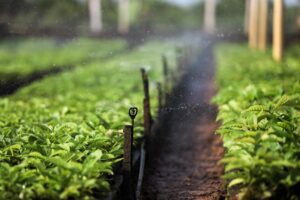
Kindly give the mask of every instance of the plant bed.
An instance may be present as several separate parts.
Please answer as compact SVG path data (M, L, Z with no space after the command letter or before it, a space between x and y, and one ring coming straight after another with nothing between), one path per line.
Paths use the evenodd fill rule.
M17 87L41 78L45 75L53 73L57 73L71 68L76 65L84 66L93 61L107 59L125 50L126 44L123 40L108 40L110 41L88 39L84 38L79 38L64 42L65 43L59 43L54 40L48 39L36 39L21 39L4 41L0 43L0 90L1 90L0 94L6 95L14 91Z
M228 182L228 186L229 196L236 196L240 199L299 199L300 169L299 149L300 133L300 85L299 80L300 74L299 51L299 47L290 47L287 51L285 60L280 64L272 60L270 52L264 53L249 50L245 45L240 45L226 44L218 47L216 52L217 58L217 79L219 91L213 102L218 103L219 111L218 118L222 123L217 132L222 136L226 150L225 156L222 161L225 165L225 173L224 177Z
M120 55L111 60L91 63L84 67L78 67L71 71L61 73L58 75L45 78L19 90L15 94L0 100L0 130L1 134L0 141L0 199L15 199L21 197L25 199L96 199L95 191L107 192L111 191L111 176L115 175L116 166L120 163L123 152L123 134L121 130L124 123L129 121L128 108L134 104L141 109L143 96L139 71L141 66L149 66L148 70L151 79L161 79L160 55L168 50L173 45L154 42L142 46L127 54ZM137 138L141 137L142 114L137 116L135 128ZM151 95L152 109L156 110L157 95ZM156 85L150 84L151 94Z

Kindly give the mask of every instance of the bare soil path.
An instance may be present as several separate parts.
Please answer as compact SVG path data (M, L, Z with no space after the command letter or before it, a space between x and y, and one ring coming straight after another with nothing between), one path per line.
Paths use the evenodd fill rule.
M143 192L143 199L148 200L163 200L218 199L224 199L223 184L220 177L222 173L222 168L217 162L222 158L223 152L222 143L219 137L214 134L217 125L215 121L216 110L214 106L210 105L210 100L215 91L214 82L214 69L213 44L207 43L197 61L191 64L187 74L183 77L163 112L161 119L161 123L151 144L151 149L145 173Z

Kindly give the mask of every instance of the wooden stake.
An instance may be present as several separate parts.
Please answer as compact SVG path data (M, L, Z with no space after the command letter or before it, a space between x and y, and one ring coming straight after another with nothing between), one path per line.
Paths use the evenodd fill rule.
M144 90L144 99L143 103L144 111L144 132L146 140L146 146L147 144L148 138L150 137L151 131L151 124L152 118L151 120L150 103L149 86L149 82L147 73L146 73L145 69L141 69L142 78L143 82Z
M123 173L122 192L122 199L129 200L135 199L134 198L133 192L132 177L132 156L133 136L133 126L129 125L126 125L123 130L124 136L124 146Z
M145 70L145 69L142 68L141 71L143 84L144 92L144 97L145 99L149 99L149 81L148 76Z
M283 0L274 0L273 15L273 58L278 62L282 60L283 52L283 29Z
M169 98L168 97L169 87L169 80L170 82L169 75L169 68L167 59L165 55L162 55L162 59L163 69L164 82L163 86L164 86L165 99Z
M162 55L163 71L164 81L164 85L165 93L168 89L167 87L168 83L169 75L168 76L169 70L167 59L165 55Z
M258 0L251 0L250 3L250 16L249 33L249 46L252 48L257 48L258 38Z
M259 31L258 44L258 48L263 51L267 50L266 49L267 43L267 35L268 17L268 0L259 0Z
M158 81L157 85L158 95L158 114L159 116L161 111L162 105L162 100L163 102L162 94L162 90L161 85Z

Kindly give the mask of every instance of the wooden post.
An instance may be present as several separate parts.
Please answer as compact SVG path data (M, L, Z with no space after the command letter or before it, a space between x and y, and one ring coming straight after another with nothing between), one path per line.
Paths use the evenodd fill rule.
M158 82L157 84L158 96L158 117L160 115L163 102L162 104L163 101L162 98L162 92L161 83Z
M283 34L284 36L283 29L283 0L274 0L273 15L273 57L277 62L281 61L283 54Z
M204 29L206 33L210 34L214 33L215 29L215 20L216 4L216 0L205 0L204 21Z
M133 126L129 125L126 125L123 130L124 136L124 150L123 169L123 180L121 188L122 190L122 199L126 200L130 200L134 199L133 191L132 174L132 157L133 137Z
M119 33L126 34L129 32L130 24L130 0L118 0L118 29Z
M249 33L249 29L250 15L250 1L252 0L246 0L245 5L245 9L244 24L244 33L247 34Z
M164 80L165 84L168 80L168 74L169 70L168 63L167 59L165 55L162 55L163 70Z
M163 70L164 82L164 87L165 99L169 98L168 97L169 87L169 70L168 63L167 59L165 55L162 55Z
M267 35L268 17L268 0L259 0L259 31L258 44L258 48L263 51L267 50L266 49L267 43Z
M146 148L147 146L147 142L150 136L151 132L151 123L152 119L151 118L150 103L149 86L149 81L148 76L145 70L146 69L141 69L142 78L143 82L144 90L144 99L143 103L144 111L144 132L146 140Z
M92 34L99 34L102 30L102 15L101 0L89 0L89 6L90 24L90 30Z
M250 3L250 12L249 33L249 46L252 48L257 48L258 38L258 0L251 0Z

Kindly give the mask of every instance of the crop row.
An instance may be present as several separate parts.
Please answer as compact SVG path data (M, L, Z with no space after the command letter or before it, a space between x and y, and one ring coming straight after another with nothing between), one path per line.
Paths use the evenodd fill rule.
M149 71L151 79L161 80L161 54L168 52L172 44L153 42L140 47L132 52L120 55L110 60L90 63L84 67L78 67L73 71L61 73L57 76L49 77L22 89L12 96L0 100L0 199L93 199L95 195L108 191L110 187L110 176L114 174L114 167L121 160L123 140L122 129L125 122L131 121L128 116L128 108L132 105L141 108L143 96L140 73L140 68L144 67ZM139 114L135 128L137 135L141 134L141 114ZM152 95L155 88L155 84L151 84L152 105L156 105L156 95ZM172 52L168 57L173 57Z
M257 52L249 50L246 46L240 45L225 44L217 47L217 79L219 90L213 101L218 104L219 110L218 118L222 123L217 132L222 137L226 151L222 161L225 165L225 173L224 177L228 182L228 190L230 195L236 195L241 199L299 199L300 175L300 86L299 78L300 76L299 47L291 47L287 52L286 58L282 64L277 63L272 60L269 52L265 53Z
M52 39L22 39L11 41L4 41L0 43L0 76L1 84L19 78L23 78L35 72L49 70L56 68L70 67L71 66L80 63L83 65L88 61L98 59L112 55L117 51L126 47L126 43L121 40L95 40L84 38L70 40L66 41L56 41Z

